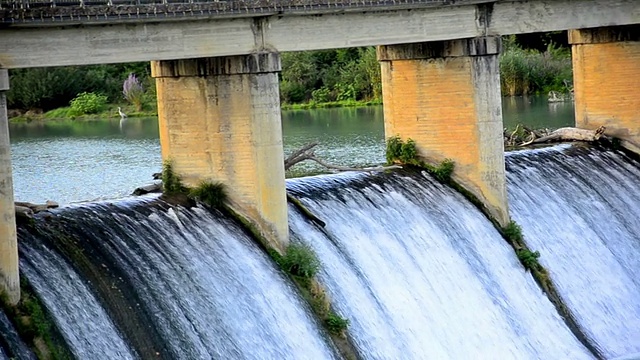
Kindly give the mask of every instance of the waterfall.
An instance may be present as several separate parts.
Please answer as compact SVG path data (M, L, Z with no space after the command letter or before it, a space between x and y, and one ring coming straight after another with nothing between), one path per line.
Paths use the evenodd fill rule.
M57 211L46 223L39 218L38 228L58 228L50 234L47 244L56 244L55 251L37 245L36 236L21 231L21 251L23 271L65 334L77 356L83 359L119 359L135 356L134 351L126 348L119 339L119 331L101 316L106 312L116 319L121 308L100 309L118 296L126 297L126 304L137 309L123 319L140 313L149 323L141 332L156 331L162 342L151 350L151 356L140 353L141 357L154 358L155 353L165 359L201 359L222 358L245 359L330 359L335 357L323 334L290 283L246 234L232 222L201 208L169 208L155 201L139 202L126 201L83 205ZM82 268L80 275L53 252L85 255L96 268ZM86 291L78 278L94 277L91 284L94 295ZM78 326L97 326L101 330L65 328L66 323ZM60 232L63 238L73 238L65 245L60 245ZM73 337L86 336L77 343ZM130 331L126 335L143 336ZM105 289L100 283L109 284Z
M171 206L154 196L76 205L37 215L33 223L18 226L21 272L45 305L75 356L81 359L331 359L340 357L292 284L237 223L218 212L200 207ZM325 287L335 311L349 321L349 339L362 359L593 359L593 355L582 345L491 223L465 198L422 172L404 170L378 174L349 173L287 180L288 191L327 225L321 228L293 206L289 208L291 241L305 243L315 251L322 263L318 278ZM527 245L541 253L540 262L548 269L560 295L591 343L608 359L640 352L640 251L640 165L620 152L566 145L507 154L508 183L512 217L522 226ZM0 312L0 360L16 356L10 333L11 326Z
M549 269L564 300L597 348L608 358L640 352L640 240L640 164L619 152L581 146L562 145L539 150L518 152L507 155L508 185L512 217L520 224L529 247L541 253L540 263Z
M102 307L98 303L88 286L72 268L68 263L37 239L20 242L20 266L22 273L29 281L40 298L47 306L49 310L56 318L56 323L62 335L69 344L74 355L79 359L135 359L134 353L129 348Z
M34 360L37 358L22 341L12 324L2 310L0 310L0 360L10 360L13 358L23 360Z
M437 183L424 174L396 173L389 175L343 175L314 177L287 181L289 191L296 196L317 216L327 224L323 230L312 224L290 207L290 226L295 238L311 246L319 256L323 264L320 276L338 312L351 321L350 334L355 345L365 359L443 359L484 358L507 359L586 359L592 356L568 329L553 306L515 257L514 252L485 217L459 194Z

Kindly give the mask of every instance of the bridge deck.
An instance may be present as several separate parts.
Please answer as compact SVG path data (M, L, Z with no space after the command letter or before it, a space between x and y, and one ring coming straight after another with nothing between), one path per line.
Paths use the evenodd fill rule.
M157 60L169 60L249 54L256 52L279 52L414 43L513 34L624 25L640 23L640 7L637 0L322 0L253 0L193 2L169 0L0 0L0 68L78 65ZM119 4L118 1L135 1L136 5Z
M496 0L236 0L228 1L206 0L8 0L0 0L0 24L29 24L34 25L70 23L104 23L130 21L157 21L178 20L183 18L238 17L248 17L293 14L317 14L356 11L369 11L400 10L417 8L468 5L475 4L496 2Z
M317 14L356 11L378 11L475 4L493 2L497 0L274 0L238 0L228 1L206 0L42 0L0 0L0 24L9 25L25 25L40 26L45 24L82 23L104 23L130 21L164 21L200 18L245 17L296 14Z
M103 23L129 21L152 20L162 21L169 20L178 20L182 18L239 17L246 17L295 14L319 14L336 12L398 10L418 8L475 4L493 2L497 0L276 0L239 0L227 1L205 0L42 0L0 0L0 24L8 25L29 24L36 25L70 23Z

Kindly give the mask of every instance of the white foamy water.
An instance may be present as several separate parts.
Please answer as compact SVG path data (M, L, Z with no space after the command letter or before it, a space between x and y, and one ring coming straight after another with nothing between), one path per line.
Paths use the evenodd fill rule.
M323 263L321 277L340 314L351 321L350 332L357 347L366 359L588 359L591 355L568 329L554 307L519 263L513 251L481 213L459 195L426 178L397 175L378 184L374 178L363 175L341 175L302 179L288 182L288 187L321 219L327 223L324 231L311 224L290 208L292 232L316 251Z
M526 241L532 249L540 251L540 262L549 270L562 296L586 333L605 356L611 358L640 352L640 234L640 169L637 163L616 152L562 145L541 150L514 153L507 157L508 183L512 217L522 226Z
M202 208L180 208L164 210L153 207L144 213L137 211L130 201L113 205L104 203L77 207L72 215L81 221L86 240L91 242L113 260L113 265L122 271L139 297L170 352L169 358L186 359L331 359L335 356L315 320L290 284L256 244L238 227Z
M133 359L137 358L134 351L129 349L122 336L86 284L66 261L42 244L20 243L20 249L21 253L20 268L24 276L28 278L35 291L54 318L55 322L74 355L79 359Z

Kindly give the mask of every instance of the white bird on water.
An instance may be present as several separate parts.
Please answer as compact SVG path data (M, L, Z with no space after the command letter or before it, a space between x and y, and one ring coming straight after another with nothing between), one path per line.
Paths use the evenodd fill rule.
M127 116L123 111L122 113L121 107L118 107L118 112L122 119L128 118L127 117Z

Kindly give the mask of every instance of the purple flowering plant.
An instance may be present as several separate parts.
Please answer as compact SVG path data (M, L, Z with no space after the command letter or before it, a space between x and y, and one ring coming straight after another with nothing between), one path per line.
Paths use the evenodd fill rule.
M138 78L131 72L128 77L123 84L123 95L126 100L136 107L136 111L141 111L143 103L144 97L144 90Z

